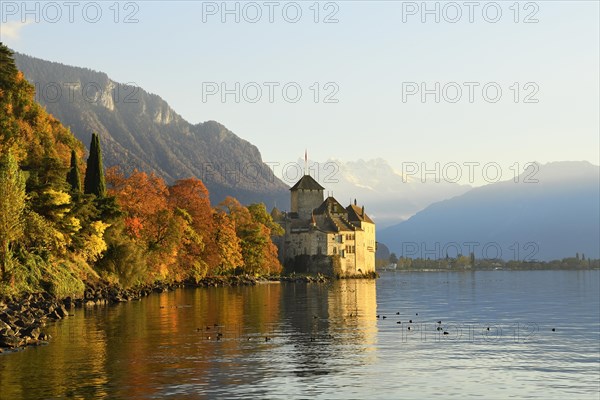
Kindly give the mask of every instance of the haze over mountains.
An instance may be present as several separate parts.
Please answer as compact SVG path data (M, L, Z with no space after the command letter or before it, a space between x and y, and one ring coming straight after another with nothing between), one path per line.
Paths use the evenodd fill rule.
M523 183L525 173L521 175L518 184L511 180L475 188L462 195L430 205L406 221L378 232L377 240L384 243L397 254L415 257L432 258L457 255L457 247L466 256L473 250L477 258L494 258L499 249L504 260L525 259L549 260L575 256L577 252L591 258L600 258L600 167L585 162L554 162L539 166L539 171L535 177L539 183Z
M156 173L170 183L176 180L194 176L203 180L210 192L212 202L218 202L228 195L234 196L243 203L263 202L270 206L276 203L290 202L287 186L273 175L269 166L263 163L259 150L249 142L240 138L218 122L210 121L194 125L186 121L158 96L136 87L123 85L112 81L106 74L88 69L69 66L15 53L16 65L35 86L37 99L52 114L71 130L78 139L88 147L92 131L100 135L106 167L118 165L127 173L136 168L143 171Z
M430 204L462 194L470 190L471 186L447 182L443 180L436 182L431 180L423 183L420 179L409 177L403 177L400 172L394 170L386 160L380 158L369 160L361 160L346 162L332 159L322 163L309 163L309 170L317 172L314 177L343 204L350 204L356 197L358 204L364 204L369 215L378 225L379 229L396 224L407 219Z

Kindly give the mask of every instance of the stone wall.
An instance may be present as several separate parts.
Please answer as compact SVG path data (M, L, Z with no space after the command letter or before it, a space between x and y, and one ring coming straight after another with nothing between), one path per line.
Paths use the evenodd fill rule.
M288 259L287 259L284 266L285 273L312 274L321 274L330 276L334 276L332 257L321 255L299 255Z
M300 219L311 219L312 210L320 206L324 199L322 190L307 190L299 189L291 192L291 211L298 213Z

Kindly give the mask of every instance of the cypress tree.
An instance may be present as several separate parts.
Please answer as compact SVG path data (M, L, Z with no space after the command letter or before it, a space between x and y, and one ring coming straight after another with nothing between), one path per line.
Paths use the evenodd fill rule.
M87 194L94 194L98 197L106 197L106 188L103 167L101 148L100 146L99 137L96 133L93 133L90 148L90 154L87 161L87 168L84 183L84 192Z
M15 64L12 51L1 42L0 43L0 89L4 90L8 90L14 85L15 81L18 71Z
M81 179L80 172L78 164L77 155L74 149L73 151L72 149L71 154L70 169L67 175L67 181L70 185L73 192L77 193L81 193L82 191Z

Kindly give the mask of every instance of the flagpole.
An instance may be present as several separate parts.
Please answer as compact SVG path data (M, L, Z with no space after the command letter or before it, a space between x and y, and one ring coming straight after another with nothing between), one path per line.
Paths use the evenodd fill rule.
M307 149L305 149L305 162L304 171L304 175L307 175Z

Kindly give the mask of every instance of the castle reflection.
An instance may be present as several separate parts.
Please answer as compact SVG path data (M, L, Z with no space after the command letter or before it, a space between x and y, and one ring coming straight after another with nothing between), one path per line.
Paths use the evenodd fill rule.
M252 389L280 375L306 376L325 375L341 370L348 365L366 365L372 361L377 333L375 280L339 280L327 284L281 283L260 284L252 287L234 287L178 290L174 292L153 295L141 301L111 306L74 310L75 316L46 328L53 337L50 345L0 357L1 398L140 398L162 397L171 395L214 396L226 397L233 393L261 396Z
M352 362L367 364L372 361L377 334L376 313L376 285L374 280L339 280L326 285L295 285L286 299L282 303L283 314L289 319L290 328L287 337L294 346L294 351L290 353L290 362L296 366L295 373L299 375L322 375L332 373Z

